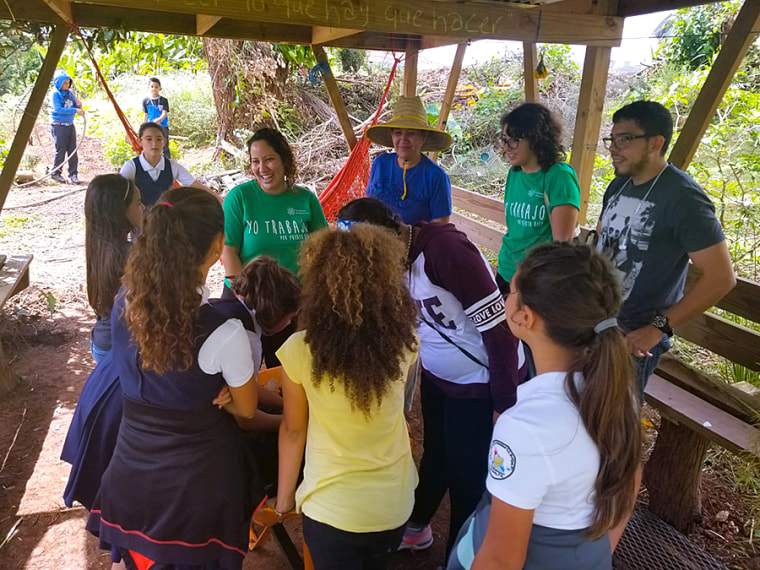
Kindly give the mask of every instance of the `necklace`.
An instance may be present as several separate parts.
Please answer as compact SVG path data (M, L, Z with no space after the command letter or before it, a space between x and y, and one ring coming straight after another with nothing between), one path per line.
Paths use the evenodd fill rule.
M653 180L644 196L640 199L638 204L634 212L634 215L639 214L638 213L642 206L646 201L648 197L658 181L660 177L663 173L668 167L670 163L666 163L666 164L659 172ZM621 196L623 191L629 183L632 183L632 177L629 177L616 194L615 199Z
M410 256L413 238L413 227L411 224L409 227L409 234L407 246L405 259L408 265L409 263L410 265Z

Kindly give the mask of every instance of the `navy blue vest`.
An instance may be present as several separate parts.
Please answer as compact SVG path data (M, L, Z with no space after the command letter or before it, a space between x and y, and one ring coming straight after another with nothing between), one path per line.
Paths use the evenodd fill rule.
M163 192L171 188L174 181L171 165L169 161L165 160L165 167L155 182L151 177L142 167L138 156L133 159L135 167L135 177L134 182L141 192L142 202L147 208L155 203Z

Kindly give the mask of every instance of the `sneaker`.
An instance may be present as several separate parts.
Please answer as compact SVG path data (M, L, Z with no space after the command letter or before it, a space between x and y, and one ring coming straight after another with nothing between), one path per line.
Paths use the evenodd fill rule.
M65 178L58 172L51 174L50 178L55 181L61 183L65 184L66 182Z
M69 178L70 183L74 185L79 185L82 183L81 182L76 174L72 174Z
M432 531L430 525L427 525L419 530L409 526L408 525L405 529L401 544L399 545L398 550L410 550L415 551L427 549L432 546L433 540Z

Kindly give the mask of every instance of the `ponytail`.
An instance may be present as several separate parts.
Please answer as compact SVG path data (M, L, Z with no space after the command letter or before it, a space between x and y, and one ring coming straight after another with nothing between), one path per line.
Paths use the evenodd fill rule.
M178 188L166 191L147 214L142 232L130 253L125 272L126 305L125 318L133 339L137 344L143 367L161 373L173 368L188 369L194 360L195 324L199 314L202 297L199 288L204 284L200 268L214 241L224 231L223 214L219 202L207 192L192 188Z
M600 465L595 484L595 505L593 521L588 531L589 538L598 539L628 515L635 499L635 477L640 461L641 450L640 407L635 387L632 363L621 330L616 326L596 326L618 314L622 300L618 282L611 264L585 245L551 243L536 247L520 266L515 278L521 303L528 306L542 318L548 336L560 345L577 351L578 357L571 366L566 379L566 391L578 409L585 428L599 450ZM577 385L574 379L578 372L583 376L582 384Z

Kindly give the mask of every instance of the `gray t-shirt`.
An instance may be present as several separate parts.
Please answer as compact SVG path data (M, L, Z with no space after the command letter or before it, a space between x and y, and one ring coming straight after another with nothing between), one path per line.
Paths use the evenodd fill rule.
M616 178L609 185L604 195L598 249L608 256L620 273L623 301L619 321L623 330L630 331L649 323L658 311L665 311L682 297L690 253L715 245L725 239L712 202L692 178L672 165L668 165L659 177L635 186L629 178Z

